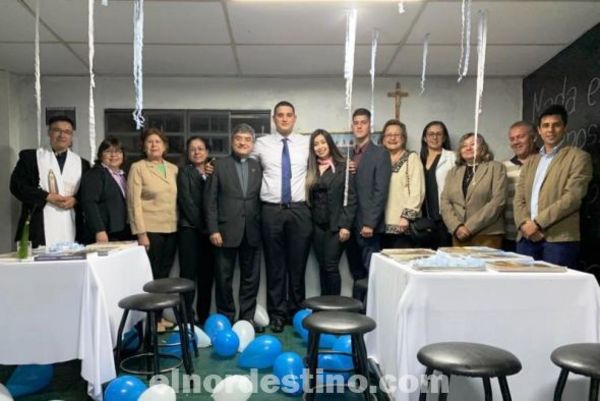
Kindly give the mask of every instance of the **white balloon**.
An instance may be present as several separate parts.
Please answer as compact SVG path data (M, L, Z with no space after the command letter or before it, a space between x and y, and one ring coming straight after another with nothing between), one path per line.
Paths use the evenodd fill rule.
M242 353L247 346L255 337L255 332L254 328L251 323L245 320L240 320L233 325L232 330L234 332L238 335L239 340L239 344L238 351Z
M150 387L143 392L138 399L138 401L176 401L176 393L173 388L166 384L157 384Z
M11 395L7 388L2 384L0 382L0 401L14 401L14 400Z
M268 326L270 322L268 314L266 310L261 305L257 304L256 306L254 320L257 325L264 327Z
M253 392L253 384L247 376L237 375L227 377L216 385L213 392L212 397L215 401L245 401L249 399Z
M211 346L211 340L209 336L199 327L195 326L194 330L197 337L197 344L198 348L206 348Z

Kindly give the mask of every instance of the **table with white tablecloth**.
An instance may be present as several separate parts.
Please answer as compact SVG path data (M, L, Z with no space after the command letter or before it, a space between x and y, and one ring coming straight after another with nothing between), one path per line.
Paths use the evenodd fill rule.
M447 341L466 341L483 343L506 349L515 354L523 364L523 371L507 379L515 401L546 401L551 399L560 370L550 361L550 353L559 346L579 342L598 342L600 338L600 292L594 276L571 270L565 273L502 273L489 271L481 272L420 272L380 254L374 254L371 262L366 314L377 321L377 329L366 336L367 353L380 364L384 374L393 376L395 381L395 401L417 400L419 390L409 392L409 375L420 378L426 370L415 357L418 351L423 345ZM482 380L453 377L450 386L449 401L483 400ZM562 400L566 401L587 399L588 380L571 374ZM494 379L494 396L499 399L499 387Z
M84 260L64 261L0 263L0 307L6 323L0 331L0 364L12 365L33 364L48 364L77 359L81 359L81 375L88 383L88 394L96 400L102 399L102 384L116 377L113 352L117 339L117 332L122 313L117 303L120 299L132 294L142 292L143 285L152 279L150 264L144 249L136 246L113 253L107 256L91 256ZM129 329L141 315L133 313L125 329Z

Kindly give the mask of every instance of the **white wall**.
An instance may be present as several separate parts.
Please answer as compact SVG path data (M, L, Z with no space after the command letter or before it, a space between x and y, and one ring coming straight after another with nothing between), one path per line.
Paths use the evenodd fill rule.
M283 99L291 101L296 107L298 117L297 129L302 132L310 132L318 127L332 131L345 131L349 129L348 114L344 107L344 81L340 79L288 79L280 78L258 79L214 78L146 78L144 82L144 105L148 108L195 109L271 109L276 102ZM412 78L398 78L411 96L402 100L401 119L409 126L409 148L419 150L422 127L431 120L442 120L447 122L454 145L460 135L473 130L475 82L472 78L457 84L455 78L428 78L425 93L419 97L420 79ZM499 160L509 155L506 137L507 128L513 122L521 118L521 79L486 79L483 106L479 131L486 137ZM9 146L13 154L21 149L36 146L35 129L35 106L33 98L33 78L0 76L0 116L11 114L9 130L10 135ZM73 149L90 160L88 132L88 79L84 77L47 77L42 80L42 107L77 107L78 134ZM132 80L128 78L97 77L95 97L98 144L104 135L104 108L132 108L134 103ZM394 116L393 99L387 97L387 92L393 90L397 79L383 78L376 81L375 116L376 128L380 129L385 121ZM353 101L354 107L370 107L370 80L360 79L355 82ZM0 238L10 237L15 232L9 216L16 214L16 209L8 210L6 205L0 204ZM307 276L307 295L315 295L319 290L317 270L311 254ZM344 258L341 268L344 282L344 293L349 294L349 276ZM258 301L264 305L265 291L263 282ZM8 187L8 174L0 175L4 189ZM7 80L13 84L10 93L2 86ZM12 171L15 160L13 156L5 165ZM5 103L10 103L12 108L7 112ZM0 246L7 247L3 241Z

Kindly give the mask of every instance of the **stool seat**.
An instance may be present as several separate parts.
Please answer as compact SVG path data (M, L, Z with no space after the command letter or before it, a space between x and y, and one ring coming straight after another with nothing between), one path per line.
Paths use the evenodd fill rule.
M551 357L552 362L558 366L571 372L593 378L600 379L600 344L596 343L581 343L566 345L558 348L552 352Z
M362 311L363 305L359 300L343 296L331 295L325 295L323 296L312 297L307 299L303 302L304 307L310 309L314 312L321 311L335 311L358 312Z
M310 314L303 321L303 325L307 330L319 333L340 334L363 334L375 330L376 324L374 320L366 316L357 313L349 312L338 312L324 311Z
M142 293L129 296L120 300L118 306L123 309L142 311L157 311L169 308L178 307L181 301L179 296L175 294L164 294Z
M183 278L177 277L171 277L169 278L157 279L147 283L143 286L143 290L147 292L154 293L185 293L195 291L195 283L191 280Z
M498 377L512 375L518 373L522 367L520 361L511 353L505 350L495 347L482 344L459 342L446 342L428 345L420 349L417 355L417 359L424 365L444 373L470 377Z

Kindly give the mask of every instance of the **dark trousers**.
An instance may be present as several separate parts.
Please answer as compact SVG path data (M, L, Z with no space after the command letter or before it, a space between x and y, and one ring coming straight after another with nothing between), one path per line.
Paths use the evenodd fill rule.
M415 246L425 248L437 249L441 247L452 247L452 237L442 220L436 220L436 229L434 233L428 238L424 240L417 242Z
M202 325L209 315L212 296L212 291L215 261L214 260L213 248L209 240L207 235L195 228L185 227L179 227L178 232L178 241L180 272L180 277L186 278L196 282L197 290L197 296L196 311L198 322ZM193 299L187 299L189 305L193 304Z
M256 298L258 293L260 281L260 248L250 246L247 241L245 234L240 245L241 246L235 248L215 247L216 271L215 277L216 295L216 302L217 312L222 314L229 318L230 322L234 322L236 310L233 297L232 284L236 260L239 254L240 276L239 299L240 310L239 319L244 320L253 320L256 306Z
M517 252L532 257L536 260L541 260L573 269L577 269L579 260L580 250L580 242L549 242L545 240L537 242L533 242L523 238L517 243Z
M376 233L370 238L363 238L360 234L360 229L355 228L352 233L347 245L346 252L350 272L355 282L360 279L367 277L372 253L381 251L381 234ZM354 286L353 289L353 297L360 300L364 295L361 290Z
M319 264L320 281L321 289L321 295L340 295L341 291L341 278L339 268L339 264L345 245L339 239L339 231L332 232L328 227L324 227L314 224L313 247L316 258Z
M167 278L173 265L176 251L177 240L176 239L176 233L151 233L147 233L150 244L148 255L150 262L154 279Z
M129 241L136 240L135 236L132 235L129 224L127 225L125 229L121 231L117 232L108 232L107 234L110 242L111 241Z
M399 249L404 248L413 248L416 246L413 240L409 235L403 234L384 234L382 240L382 248L386 249L391 248Z
M262 211L262 229L267 279L267 308L271 319L285 319L292 316L299 309L305 298L305 275L306 265L310 249L312 230L312 220L310 211L306 205L296 203L290 208L283 208L278 205L264 203Z

